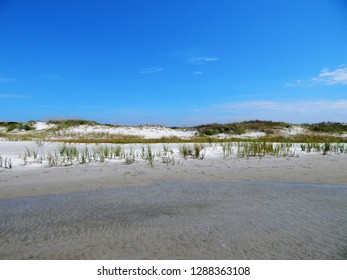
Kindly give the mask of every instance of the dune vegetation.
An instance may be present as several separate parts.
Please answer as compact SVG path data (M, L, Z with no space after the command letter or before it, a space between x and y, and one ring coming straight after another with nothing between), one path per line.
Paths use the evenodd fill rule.
M190 127L165 127L156 125L136 126L123 126L107 124L101 124L95 121L85 120L51 120L46 122L47 128L38 130L34 125L38 122L30 121L25 123L15 122L0 122L0 137L7 140L14 141L29 141L38 139L46 141L84 143L114 143L118 144L131 143L201 143L245 141L250 142L259 141L288 143L343 143L347 142L347 124L335 122L324 122L312 124L292 124L281 122L258 120L220 124L216 123L206 124ZM122 133L111 133L110 130L121 127L141 130L146 127L151 128L164 129L172 131L173 135L152 138L141 135ZM184 132L189 131L194 134L188 137L180 137L173 134L178 131ZM76 131L73 129L82 127L91 129L85 132Z

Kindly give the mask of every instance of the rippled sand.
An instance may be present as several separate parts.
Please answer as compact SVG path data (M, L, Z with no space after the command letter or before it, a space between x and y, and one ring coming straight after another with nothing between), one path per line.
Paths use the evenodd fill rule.
M213 183L185 184L163 184L152 186L113 188L65 194L45 195L22 198L12 198L0 200L0 259L7 259L347 259L347 185L338 186L288 183L226 182Z

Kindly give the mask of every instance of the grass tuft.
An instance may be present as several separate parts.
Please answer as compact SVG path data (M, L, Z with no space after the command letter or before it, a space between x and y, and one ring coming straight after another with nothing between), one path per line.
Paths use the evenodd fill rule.
M186 159L193 154L191 145L185 144L186 143L182 144L181 144L179 148L180 154L184 157L182 158Z

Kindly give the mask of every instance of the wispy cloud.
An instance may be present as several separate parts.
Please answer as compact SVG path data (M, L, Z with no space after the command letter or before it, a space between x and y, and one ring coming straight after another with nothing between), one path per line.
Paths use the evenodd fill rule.
M203 75L203 72L199 71L195 71L191 73L194 75Z
M51 75L38 75L39 78L54 80L61 80L64 78L58 75L53 74Z
M323 69L318 76L310 78L306 80L296 80L296 81L292 83L287 83L283 85L286 87L306 87L324 85L322 86L339 85L347 85L347 65L340 65L340 66L335 69L336 70L331 70L327 68Z
M347 84L347 68L345 64L343 67L340 67L333 71L331 71L328 69L326 69L322 70L319 76L316 80L327 85L343 84Z
M283 121L297 123L329 121L333 121L346 122L347 118L347 99L343 99L341 100L306 100L288 101L258 100L243 102L235 102L211 105L211 106L199 108L193 111L196 118L201 118L202 114L204 118L210 122L221 122L238 121L256 119L261 119L277 121Z
M188 60L192 63L201 64L205 64L203 63L217 61L220 59L217 57L193 57Z
M16 79L12 78L0 77L0 83L13 82L19 81Z
M153 73L160 72L164 71L164 69L160 67L150 67L148 68L144 68L139 70L139 73L142 74L149 74Z
M281 102L273 101L259 100L261 101L240 102L236 103L231 103L223 104L221 107L232 109L246 109L265 112L266 111L291 112L309 113L314 112L319 112L327 110L343 110L347 113L347 100L323 101L316 100L302 101Z
M16 99L22 99L31 98L28 96L21 95L9 94L4 94L0 93L0 98L7 98L11 99L9 98Z

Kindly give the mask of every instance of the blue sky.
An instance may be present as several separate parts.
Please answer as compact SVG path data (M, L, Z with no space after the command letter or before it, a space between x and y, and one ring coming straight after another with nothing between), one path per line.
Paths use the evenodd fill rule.
M216 122L222 123L255 119L291 122L295 123L329 121L347 122L347 2L342 0L266 0L262 1L240 0L134 0L74 1L52 0L48 1L0 0L0 120L13 121L44 120L55 118L76 118L91 119L105 123L138 125L143 124L154 124L186 126Z

